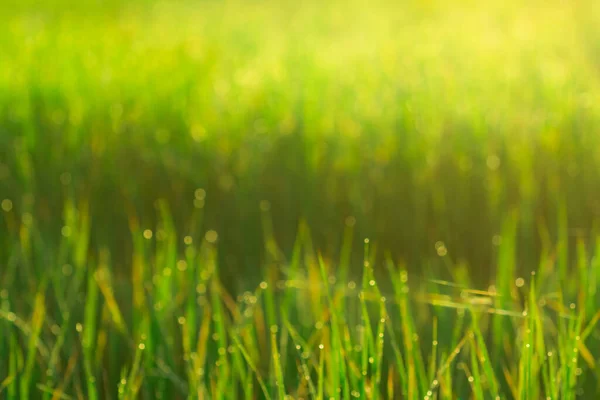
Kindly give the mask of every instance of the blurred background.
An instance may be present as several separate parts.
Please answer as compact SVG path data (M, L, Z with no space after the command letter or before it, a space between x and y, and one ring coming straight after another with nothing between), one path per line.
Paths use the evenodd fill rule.
M264 235L270 232L282 254L289 254L299 230L306 225L314 244L328 259L338 259L346 227L354 226L355 266L361 267L363 239L369 237L381 254L387 250L414 272L433 271L441 278L451 276L453 266L460 265L479 284L487 284L494 273L497 248L504 234L514 235L519 271L537 269L541 253L559 243L560 257L572 259L574 243L596 241L600 203L600 7L596 1L407 1L400 5L387 1L282 2L278 1L53 1L5 1L0 14L0 215L0 257L7 258L23 226L35 226L33 240L51 253L71 233L69 209L85 209L90 220L91 248L110 248L117 273L130 271L133 227L151 230L160 241L160 207L171 215L175 231L182 236L216 232L224 282L238 291L260 280L258 270L265 257Z

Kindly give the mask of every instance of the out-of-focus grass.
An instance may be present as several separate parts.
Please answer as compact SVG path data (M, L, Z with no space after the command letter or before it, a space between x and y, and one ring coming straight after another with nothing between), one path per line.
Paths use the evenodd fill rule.
M112 224L95 224L92 242L116 248L114 256L123 261L132 250L126 223L131 214L148 223L154 219L154 202L162 197L172 206L176 227L183 230L195 208L209 207L206 223L221 234L224 261L238 271L260 262L262 244L255 233L260 225L259 201L270 201L276 238L291 251L298 221L304 217L312 228L317 245L329 255L336 255L344 218L356 217L358 238L368 236L411 263L436 254L432 244L443 240L457 258L469 263L474 271L489 271L494 251L492 241L508 212L519 212L517 250L523 263L536 264L547 235L555 239L561 203L565 209L569 246L576 235L591 239L598 210L599 179L597 133L599 122L598 6L593 2L460 2L449 6L442 2L396 4L352 2L296 5L288 2L112 2L7 6L1 15L0 92L0 191L14 203L16 215L35 214L48 236L57 234L60 212L66 193L89 201L92 219ZM194 200L194 190L201 187L207 195Z
M132 1L76 2L54 0L42 3L8 1L0 15L0 397L17 398L276 398L288 395L297 398L451 398L567 398L596 395L598 259L596 255L600 183L600 46L600 7L593 1L499 2L329 2L180 2Z

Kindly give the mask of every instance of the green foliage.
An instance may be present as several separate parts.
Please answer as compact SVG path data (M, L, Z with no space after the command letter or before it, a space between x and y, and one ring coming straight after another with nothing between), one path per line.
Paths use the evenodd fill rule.
M374 272L381 269L370 243L365 248L362 282L338 279L338 266L312 250L313 246L303 227L292 255L295 278L272 280L272 264L261 268L264 279L256 289L235 297L228 293L220 279L215 245L218 240L213 230L176 243L174 231L157 236L132 228L143 240L133 252L132 260L145 260L157 269L140 284L133 284L129 277L118 278L109 271L118 271L105 249L89 259L86 285L79 284L71 306L59 308L61 290L72 277L72 269L48 270L30 283L37 294L31 299L14 287L4 287L0 345L7 356L0 366L2 395L8 398L114 398L129 399L138 397L175 398L352 398L447 398L449 393L462 398L574 398L580 394L597 394L595 367L600 346L596 326L600 314L587 314L588 307L598 307L588 290L589 284L582 278L565 290L552 275L543 275L544 264L530 277L503 274L505 285L476 291L461 281L449 282L420 277L408 280L411 274L386 256L388 275L378 279ZM77 254L78 244L66 247L64 238L62 248L73 249L60 256L67 261ZM33 245L31 251L37 258L49 249ZM309 291L313 302L293 302L288 299L301 298ZM167 274L173 284L165 287L165 266L176 266ZM380 285L381 279L392 281L391 293ZM512 238L504 236L500 247L511 246ZM504 251L498 252L499 268L507 256ZM49 279L53 273L66 274L63 279ZM584 265L589 270L597 267L595 262ZM58 261L46 254L49 264ZM181 250L172 252L171 242ZM109 374L113 367L121 374ZM580 253L588 247L580 243ZM283 260L282 271L289 267Z
M358 263L344 258L349 247L360 248L360 238L369 237L412 265L434 255L432 243L443 240L458 261L468 262L477 283L488 283L495 253L492 237L499 234L507 212L518 211L516 253L526 272L540 259L544 244L539 230L547 230L552 237L562 231L559 259L572 257L573 235L594 239L600 187L600 157L597 132L600 127L599 35L597 22L600 12L597 2L586 0L571 4L556 0L540 2L498 1L473 2L409 1L402 5L382 0L374 4L358 1L304 2L268 1L87 1L51 0L38 5L27 2L0 10L0 195L11 201L17 218L33 214L44 237L56 236L63 204L70 197L88 200L95 231L89 236L92 248L112 247L114 262L127 264L132 240L127 228L131 218L154 226L154 202L161 198L169 206L176 231L188 233L190 217L206 207L205 226L219 231L222 261L229 255L224 273L228 283L239 272L259 278L252 268L265 260L265 249L257 233L262 224L259 202L268 200L275 225L274 235L289 254L300 219L305 219L325 257L342 258L341 268ZM340 231L347 216L354 216L356 235L340 247Z
M600 190L600 52L599 7L596 1L466 1L350 2L200 1L8 1L0 16L0 398L12 399L230 399L468 398L569 399L598 396L600 245L597 215Z

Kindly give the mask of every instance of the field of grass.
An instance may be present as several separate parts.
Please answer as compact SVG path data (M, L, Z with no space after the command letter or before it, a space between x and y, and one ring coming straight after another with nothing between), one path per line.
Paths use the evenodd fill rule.
M553 399L596 398L600 393L600 327L600 224L600 3L593 1L441 1L437 0L292 2L268 0L177 1L143 0L121 1L7 0L0 9L0 398L15 399L238 399L381 399Z

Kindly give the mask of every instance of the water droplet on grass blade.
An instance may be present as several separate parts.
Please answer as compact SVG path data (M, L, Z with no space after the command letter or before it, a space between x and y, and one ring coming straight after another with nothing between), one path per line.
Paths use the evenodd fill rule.
M61 233L63 237L67 238L71 236L72 231L70 227L68 226L63 226L61 230Z
M9 212L12 210L13 206L13 204L11 200L9 199L4 199L1 204L2 211Z
M217 232L213 230L210 230L206 232L205 237L206 241L210 243L215 243L218 239L218 234Z
M204 200L206 196L206 192L203 188L199 188L195 190L194 195L195 199L202 200Z
M525 282L526 281L522 278L520 277L515 280L515 285L520 288L524 286Z

